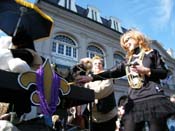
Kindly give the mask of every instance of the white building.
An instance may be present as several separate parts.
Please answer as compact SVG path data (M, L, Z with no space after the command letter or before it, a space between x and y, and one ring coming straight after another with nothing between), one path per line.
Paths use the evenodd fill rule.
M76 4L76 0L38 0L37 4L43 11L54 19L54 26L50 38L44 41L40 42L36 44L37 51L45 58L49 58L52 63L56 63L59 67L62 72L62 75L65 75L68 67L70 67L78 62L82 58L87 57L91 57L96 54L97 54L103 57L105 61L105 68L110 68L124 58L125 54L119 43L119 39L122 33L126 31L126 29L122 27L120 22L117 18L111 17L108 19L103 18L100 14L99 10L93 6L89 6L85 9ZM153 41L152 46L160 51L166 62L170 70L171 80L169 77L163 84L170 84L170 86L166 86L166 92L168 96L175 92L175 59L171 57L161 45L157 41ZM121 96L127 93L128 84L125 78L115 79L115 83L116 99L117 99Z

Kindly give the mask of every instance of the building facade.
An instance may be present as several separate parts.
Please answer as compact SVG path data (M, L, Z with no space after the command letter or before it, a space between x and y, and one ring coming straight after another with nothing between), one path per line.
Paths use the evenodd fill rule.
M96 7L89 6L85 9L77 5L75 0L38 0L36 4L47 14L53 18L54 22L54 26L49 39L36 43L36 48L39 54L43 56L44 58L48 58L50 61L58 66L63 76L68 72L68 68L78 63L81 58L88 57L93 57L94 55L98 55L104 58L105 64L105 68L107 69L113 66L117 63L124 59L125 56L124 51L120 46L119 40L121 35L127 30L122 27L120 22L117 18L113 17L106 19L101 16L99 11ZM160 52L167 64L170 70L170 77L161 82L165 85L167 95L170 95L175 92L175 59L171 57L161 45L157 41L153 41L152 46L160 51ZM128 84L125 77L114 80L115 86L114 85L116 99L118 100L120 96L128 94L127 93Z

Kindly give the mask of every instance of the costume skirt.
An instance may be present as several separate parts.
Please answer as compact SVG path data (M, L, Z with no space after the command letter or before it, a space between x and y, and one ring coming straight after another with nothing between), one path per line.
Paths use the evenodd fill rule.
M134 122L149 121L162 118L165 119L169 117L170 115L175 114L175 104L172 103L169 99L165 97L160 97L162 98L155 98L147 100L137 102L133 102L130 100L128 100L128 102L125 106L125 114L123 118L125 120L129 119L129 118L133 120Z

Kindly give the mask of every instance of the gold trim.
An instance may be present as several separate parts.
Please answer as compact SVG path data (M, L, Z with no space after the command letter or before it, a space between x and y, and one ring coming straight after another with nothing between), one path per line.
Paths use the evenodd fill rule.
M138 89L140 89L143 85L144 76L137 73L138 74L134 76L130 71L130 67L131 66L130 63L132 58L132 56L131 56L128 61L127 64L128 65L130 65L130 66L125 66L127 67L125 68L128 81L129 84L131 88ZM142 65L144 63L142 63L145 53L144 49L143 51L142 49L139 55L138 62L137 60L138 64ZM137 79L137 82L134 83L134 79Z

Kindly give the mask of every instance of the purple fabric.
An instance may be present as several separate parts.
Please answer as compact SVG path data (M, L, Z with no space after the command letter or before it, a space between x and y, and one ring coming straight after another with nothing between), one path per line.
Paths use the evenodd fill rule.
M57 98L59 98L59 94L60 82L60 78L55 72L54 75L52 83L51 98L51 104L50 102L49 106L51 110L51 114L53 114L55 112L57 104L58 104L59 99Z
M48 115L50 116L55 112L57 104L58 104L59 96L60 81L60 77L55 73L54 72L53 77L51 91L51 102L48 104L47 100L45 99L44 88L45 88L43 84L44 82L44 71L42 66L36 71L37 77L36 76L37 82L37 92L39 96L40 101L40 105L41 111L42 111L44 115ZM50 87L45 87L48 88Z

